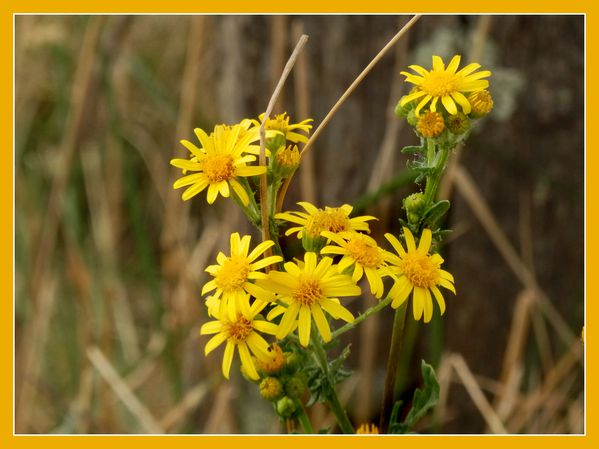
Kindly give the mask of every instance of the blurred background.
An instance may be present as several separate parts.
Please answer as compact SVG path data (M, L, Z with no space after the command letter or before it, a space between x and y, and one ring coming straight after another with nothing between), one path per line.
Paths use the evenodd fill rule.
M15 282L15 429L19 433L284 433L271 408L234 368L231 382L221 378L219 350L205 358L199 327L207 318L200 291L207 278L204 269L227 246L230 232L254 233L232 201L220 199L210 208L201 194L185 205L171 186L179 172L169 165L170 158L188 156L179 139L193 139L193 127L211 128L217 123L232 123L263 113L287 59L302 32L310 38L277 103L276 112L288 111L294 122L311 116L317 125L356 76L407 20L405 16L44 16L16 16ZM402 198L417 190L400 149L418 142L414 133L391 112L408 88L399 72L414 63L430 67L432 53L447 58L457 53L492 70L491 88L495 110L479 123L464 147L454 154L440 193L453 202L446 225L454 230L441 251L455 277L458 297L447 297L447 313L426 326L409 320L398 389L406 401L420 382L420 358L435 366L443 392L439 406L415 430L426 433L584 433L584 356L580 335L584 319L584 16L487 16L424 16L360 84L320 137L294 179L283 209L296 209L295 202L306 199L322 207L351 203L357 212L379 216L372 233L380 242L383 232L398 232ZM348 363L355 373L339 387L353 423L377 422L392 319L390 308L343 337L353 348ZM310 411L315 427L331 427L335 420L320 404ZM349 304L356 313L372 304L373 298L365 296Z

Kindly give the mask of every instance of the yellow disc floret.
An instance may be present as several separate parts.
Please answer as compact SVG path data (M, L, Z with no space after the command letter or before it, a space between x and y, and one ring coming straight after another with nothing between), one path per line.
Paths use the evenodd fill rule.
M201 164L204 172L210 183L216 183L222 181L228 181L234 177L234 160L229 154L215 154L206 157Z
M417 126L417 130L422 136L431 138L439 136L443 132L445 125L443 118L441 114L437 112L427 111L422 115L418 121Z
M481 90L483 91L474 92L468 96L468 100L472 107L471 113L475 116L479 117L487 114L493 109L494 103L491 95L488 90Z
M251 321L240 315L237 320L230 322L225 325L225 329L229 340L238 343L246 341L249 336L253 330L253 326Z
M309 277L307 278L300 278L298 286L294 289L293 294L293 300L301 305L311 306L316 303L323 296L321 287L319 281L315 279Z

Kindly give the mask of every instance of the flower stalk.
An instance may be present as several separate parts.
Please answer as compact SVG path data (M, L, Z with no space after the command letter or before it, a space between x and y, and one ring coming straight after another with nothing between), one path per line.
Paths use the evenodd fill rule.
M339 400L335 387L331 382L327 357L319 338L316 332L313 332L311 342L315 358L327 381L325 398L331 410L335 416L338 424L341 430L344 434L354 434L355 432L352 424L348 417L346 412Z
M393 327L386 372L383 399L380 415L379 426L382 432L385 433L387 429L387 420L391 413L395 399L395 387L397 375L397 370L402 346L407 310L408 301L406 301L396 309L394 317Z

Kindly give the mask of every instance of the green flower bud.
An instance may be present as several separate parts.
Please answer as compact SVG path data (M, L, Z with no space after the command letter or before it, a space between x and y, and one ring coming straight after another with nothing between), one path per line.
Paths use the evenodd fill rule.
M265 377L261 382L259 386L259 391L261 396L265 399L269 401L276 401L283 396L283 386L280 381L276 378L272 377Z
M401 99L397 104L394 110L395 115L400 118L404 118L407 117L408 113L414 108L413 102L408 103L403 106L401 106Z
M302 237L302 245L305 251L310 252L314 252L319 253L322 248L326 245L327 239L319 235L313 235L305 232Z
M407 122L413 127L416 127L418 123L419 119L420 118L416 116L415 111L413 109L409 111L406 117Z
M457 114L450 115L446 120L446 126L452 134L456 135L460 135L464 134L469 131L471 127L470 120L466 115L460 112L455 113Z
M293 376L286 381L285 386L285 393L290 397L295 399L299 399L304 392L306 388L306 383L304 377L298 373L298 374Z
M420 192L410 195L403 200L403 206L406 211L409 222L415 224L419 222L422 215L424 211L425 204L424 199L424 194Z
M298 409L294 400L286 396L285 396L279 400L276 405L276 410L278 415L284 418L291 418L296 411Z

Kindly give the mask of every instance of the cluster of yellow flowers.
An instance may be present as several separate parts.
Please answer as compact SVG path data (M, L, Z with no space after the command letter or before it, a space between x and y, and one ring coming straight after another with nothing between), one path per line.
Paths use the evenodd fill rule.
M471 63L458 70L461 59L460 55L455 55L446 67L440 56L432 56L433 67L430 71L418 65L408 66L416 73L402 72L408 82L415 85L409 94L402 97L398 105L397 113L406 117L408 121L423 138L438 138L446 130L454 135L464 135L470 128L470 120L479 118L489 113L493 107L492 97L488 90L489 82L484 79L490 76L491 72L487 70L477 71L481 66L477 63Z
M319 208L307 202L299 202L304 211L292 211L275 214L274 219L292 224L285 235L297 234L306 251L302 260L285 261L281 255L269 255L276 242L267 240L251 248L251 236L234 233L230 236L230 254L219 252L215 264L205 268L212 278L203 286L202 295L208 295L205 303L210 317L215 319L201 326L201 334L213 335L204 347L206 355L226 342L222 363L222 374L228 379L234 354L238 352L244 374L252 380L260 380L258 365L271 364L276 353L261 334L269 334L280 340L296 332L301 346L308 347L313 323L324 342L332 339L330 318L352 323L354 315L341 304L340 298L358 296L362 293L358 283L365 275L372 294L380 300L385 290L383 279L387 277L394 281L388 292L392 299L392 307L397 308L412 294L414 319L429 322L432 317L434 295L442 315L446 307L439 286L447 288L455 293L452 275L440 268L443 260L438 254L430 254L431 230L424 229L418 247L410 230L404 227L403 232L406 248L392 234L385 234L395 252L382 249L369 234L369 221L377 219L372 216L350 217L352 206ZM183 176L175 182L174 188L187 187L182 196L186 201L207 188L207 200L211 205L218 196L229 197L232 192L243 207L255 201L251 177L268 173L271 178L275 172L284 177L292 173L299 164L299 153L296 144L305 143L311 127L309 118L295 125L285 112L265 122L268 166L253 165L259 152L259 128L264 116L260 115L258 120L245 119L235 125L217 125L210 134L199 128L194 129L201 146L184 139L180 143L191 152L188 159L172 159L171 164L182 170Z
M327 316L349 322L354 320L352 313L341 304L340 298L361 295L361 289L357 284L365 274L373 296L381 298L384 292L383 277L393 278L393 284L388 293L392 300L392 307L397 308L412 294L414 319L430 322L433 312L433 295L443 315L446 304L438 287L443 287L455 292L452 275L441 268L443 260L438 254L430 254L431 230L424 229L418 247L410 230L404 227L405 248L393 234L384 235L396 252L388 251L378 246L376 241L364 233L370 231L367 222L375 218L366 216L350 218L351 206L320 209L309 203L301 203L306 212L286 212L276 216L301 226L290 229L300 236L309 235L314 240L324 240L325 244L319 252L306 251L302 259L284 263L283 270L273 269L266 273L261 270L284 261L281 256L259 257L275 243L267 240L250 251L250 236L241 237L236 233L231 235L230 255L217 254L217 265L211 265L205 270L214 278L205 284L201 294L215 292L207 299L208 313L217 320L204 324L201 334L217 334L206 344L206 354L226 341L222 367L224 376L228 378L234 351L237 347L245 375L255 380L259 378L252 355L263 363L268 363L272 356L268 351L268 345L259 333L271 334L280 340L297 330L300 344L308 347L313 321L323 341L331 341L331 330ZM268 306L266 320L257 315Z

